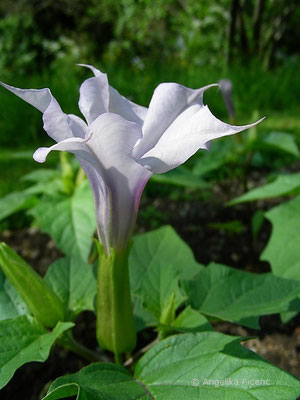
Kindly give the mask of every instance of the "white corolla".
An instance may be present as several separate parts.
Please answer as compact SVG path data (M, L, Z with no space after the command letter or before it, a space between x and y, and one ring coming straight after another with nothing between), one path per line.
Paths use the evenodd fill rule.
M49 152L53 150L67 151L75 154L89 180L93 193L99 239L107 255L112 247L119 252L127 246L135 224L140 198L145 185L153 173L159 174L175 168L183 163L200 149L206 149L211 140L240 132L260 122L243 126L234 126L224 123L217 119L203 103L203 92L216 84L194 90L175 83L162 83L155 90L148 108L137 105L125 98L109 85L107 75L91 66L85 65L93 71L95 77L85 80L80 88L79 108L85 119L64 113L49 89L20 89L1 83L7 89L38 109L43 113L44 130L58 143L49 148L39 148L34 154L34 159L39 162L44 162Z

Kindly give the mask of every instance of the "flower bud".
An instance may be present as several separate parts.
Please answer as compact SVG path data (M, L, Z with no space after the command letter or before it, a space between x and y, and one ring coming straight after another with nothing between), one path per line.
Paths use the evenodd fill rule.
M31 312L41 324L48 328L54 327L59 320L64 320L65 314L65 309L63 304L52 289L43 279L39 274L5 243L0 243L0 265L5 275L15 288Z

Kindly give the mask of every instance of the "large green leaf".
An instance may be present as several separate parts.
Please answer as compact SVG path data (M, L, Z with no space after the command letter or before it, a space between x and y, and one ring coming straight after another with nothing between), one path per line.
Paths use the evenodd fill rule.
M164 226L156 230L147 233L135 235L133 245L130 255L129 260L131 283L131 288L134 293L139 293L145 276L151 268L152 270L160 269L162 265L171 265L177 275L184 279L188 279L192 277L203 268L195 259L192 251L186 243L180 238L172 227L168 226Z
M52 197L57 196L58 193L62 193L64 192L62 176L58 170L52 169L41 169L29 173L22 177L22 180L30 182L34 182L35 183L24 191L27 194L46 194Z
M295 173L297 174L280 175L272 182L260 187L258 187L234 199L227 204L229 205L233 205L241 203L253 201L290 195L292 193L300 189L300 173Z
M261 259L270 262L273 273L278 276L293 279L300 281L300 240L299 235L300 213L300 196L291 201L280 205L272 209L265 214L266 218L271 222L273 227L271 237L266 247L261 256ZM295 311L290 313L284 313L280 316L284 322L295 316L300 309L300 290L299 293L298 303L295 303Z
M60 334L73 326L73 323L65 323L59 322L55 328L50 332L44 328L34 319L32 317L23 315L16 318L2 321L0 321L0 388L2 388L11 378L16 370L24 364L33 361L44 361L48 358L51 347Z
M268 135L263 141L267 146L275 148L288 153L297 157L300 153L297 145L295 140L295 136L284 132L274 132L276 131L269 133Z
M143 301L141 297L141 296L136 295L132 294L131 297L133 305L133 309L136 326L137 331L140 331L150 326L155 326L159 323L156 317L142 305Z
M179 335L168 338L153 348L140 360L135 369L135 378L143 383L154 399L167 400L175 399L202 400L220 399L241 400L255 399L259 400L268 399L279 400L296 398L300 393L300 381L270 364L259 356L240 346L238 339L215 332L203 332L203 333ZM270 385L262 383L252 384L247 381L263 380ZM227 378L226 384L219 383Z
M1 220L21 210L24 210L29 208L33 206L34 205L36 200L32 193L18 192L14 192L5 196L0 199L0 220Z
M204 315L195 310L188 306L180 313L170 327L172 330L180 332L196 332L209 331L213 329Z
M95 229L95 217L93 205L92 194L87 182L85 180L82 185L76 189L71 197L63 196L52 198L47 197L40 200L39 204L30 212L34 217L42 230L54 238L59 248L68 256L77 256L85 261L89 254L91 246L91 239Z
M139 327L143 326L143 319L145 326L154 321L159 321L165 324L172 321L172 314L175 318L175 311L185 298L183 293L179 286L179 278L186 279L190 278L200 271L203 267L195 261L192 251L180 238L171 227L167 226L145 234L137 235L135 238L129 261L131 281L131 285ZM149 312L154 318L150 319Z
M50 266L45 277L46 282L50 285L60 299L71 314L68 318L73 318L79 313L85 310L94 310L94 300L96 293L96 279L93 273L91 266L77 257L59 259Z
M300 289L300 282L277 277L270 273L262 274L256 274L242 271L222 265L211 263L208 267L204 268L194 279L184 282L185 289L189 297L191 306L195 309L206 315L224 320L235 322L254 328L259 328L258 321L259 316L278 313L294 309L294 301Z
M174 316L177 308L186 298L179 286L179 282L178 271L175 270L171 264L163 264L158 262L151 268L149 268L144 276L140 292L144 307L148 310L159 320L164 317L166 317L165 313L169 314L173 312Z
M300 280L300 237L299 233L300 221L300 195L294 199L288 202L282 204L268 211L265 215L272 224L273 227L271 237L266 247L261 256L261 259L270 262L272 270L275 275L287 278L296 279Z
M125 368L112 364L96 363L84 368L79 372L74 374L59 378L49 387L48 395L44 397L44 400L54 400L77 395L76 400L124 400L151 400L152 398L142 383L136 382Z
M101 399L112 400L171 400L175 399L200 400L221 400L225 399L236 400L271 400L296 399L300 392L300 381L296 378L270 364L259 356L241 346L239 338L235 338L215 332L204 332L200 333L172 336L153 347L138 363L135 368L134 378L130 376L127 370L116 365L99 363L90 365L75 374L59 378L52 384L44 400L54 400L77 395L77 400L97 400Z
M0 272L0 321L2 320L14 318L20 315L26 314L30 314L25 303L23 301L16 290L13 286L5 277L1 269Z

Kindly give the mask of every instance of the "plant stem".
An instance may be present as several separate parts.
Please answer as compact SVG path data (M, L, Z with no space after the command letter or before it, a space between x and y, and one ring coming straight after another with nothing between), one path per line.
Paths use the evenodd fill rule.
M139 350L131 357L127 359L123 365L125 367L130 367L149 350L156 344L159 342L159 339L157 338L155 339L144 347Z
M72 332L66 332L59 338L58 343L59 344L63 347L71 351L85 359L91 362L106 362L107 360L96 353L90 350L76 341L73 337L71 333Z
M118 353L115 353L115 360L116 364L121 365L123 364L123 359L122 354Z
M104 349L112 351L115 355L115 359L117 363L123 363L119 354L132 351L136 344L136 329L133 314L130 292L129 271L128 266L129 246L126 250L116 253L113 248L110 255L105 255L100 246L98 246L99 252L98 278L97 281L97 339L100 346Z

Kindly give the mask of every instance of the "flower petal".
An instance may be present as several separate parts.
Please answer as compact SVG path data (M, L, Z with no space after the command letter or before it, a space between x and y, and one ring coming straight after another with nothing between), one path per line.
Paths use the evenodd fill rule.
M155 146L142 157L138 162L142 165L147 168L153 173L162 173L170 170L182 164L189 158L199 149L206 148L211 140L224 136L231 135L242 131L254 126L262 121L264 118L252 124L241 126L235 126L227 124L219 120L212 114L207 106L199 108L197 112L191 117L188 115L189 109L182 113L165 132Z
M81 112L84 116L88 124L92 122L100 115L109 111L109 88L108 84L107 75L101 73L101 75L85 80L80 87L80 91L79 106Z
M151 174L148 170L144 168L134 160L131 155L132 150L136 143L142 136L141 129L137 124L130 122L115 114L105 113L97 118L89 127L89 135L85 138L69 138L48 148L43 147L38 149L34 154L34 159L39 162L44 162L51 150L68 151L74 153L86 173L92 187L97 218L98 232L105 251L109 253L111 245L120 250L127 245L134 227L139 202L142 191Z
M76 156L87 177L89 181L92 191L93 195L97 226L97 230L99 239L106 254L110 254L111 240L111 208L110 193L109 189L104 181L103 174L99 166L92 165L91 163L84 159L79 156Z
M129 121L135 122L141 126L143 123L147 112L147 108L138 105L125 98L125 97L119 94L119 92L108 84L107 75L90 65L82 64L77 64L77 65L86 67L92 70L95 76L87 80L81 85L80 92L79 108L89 124L93 121L100 115L106 112L118 114Z
M72 131L74 137L77 137L84 138L88 136L88 127L86 123L80 118L77 116L72 114L68 114L67 117L69 126Z
M51 100L52 95L49 89L48 88L38 89L22 89L11 86L6 84L2 82L0 82L2 86L16 95L42 112L44 112L48 106Z
M136 104L123 96L119 94L117 90L110 86L109 89L110 97L109 106L109 110L111 113L115 113L121 116L129 121L136 123L142 127L148 110L147 108Z
M33 157L37 162L44 163L48 155L52 150L67 151L75 154L76 157L87 176L92 190L95 208L98 234L105 252L109 255L111 244L111 221L110 217L111 213L110 196L109 189L104 181L103 174L97 160L90 152L85 140L78 138L71 138L56 144L48 148L42 147L36 150Z
M93 157L85 143L87 139L77 138L69 138L62 141L50 147L41 147L36 150L33 156L34 160L40 163L44 163L46 159L50 152L54 150L61 151L67 151L79 156L92 163L94 162Z
M86 144L92 149L105 176L106 183L110 190L111 195L112 217L113 246L118 249L124 248L127 244L135 224L137 210L141 194L144 187L151 175L151 173L136 162L131 155L132 150L137 141L142 137L141 129L136 123L130 122L115 114L109 113L100 116L90 125L91 135Z
M216 84L209 85L199 89L194 90L175 83L163 83L156 88L152 97L143 127L143 139L134 150L134 156L139 158L156 145L162 135L165 131L181 113L194 104L198 104L199 106L203 106L203 95L204 91L213 86L219 86Z
M64 114L61 108L49 89L48 88L40 89L22 89L13 87L2 82L0 82L1 85L22 99L36 108L43 113L44 128L50 137L58 142L77 135L80 136L79 131L75 132L72 131L72 122L68 116Z

